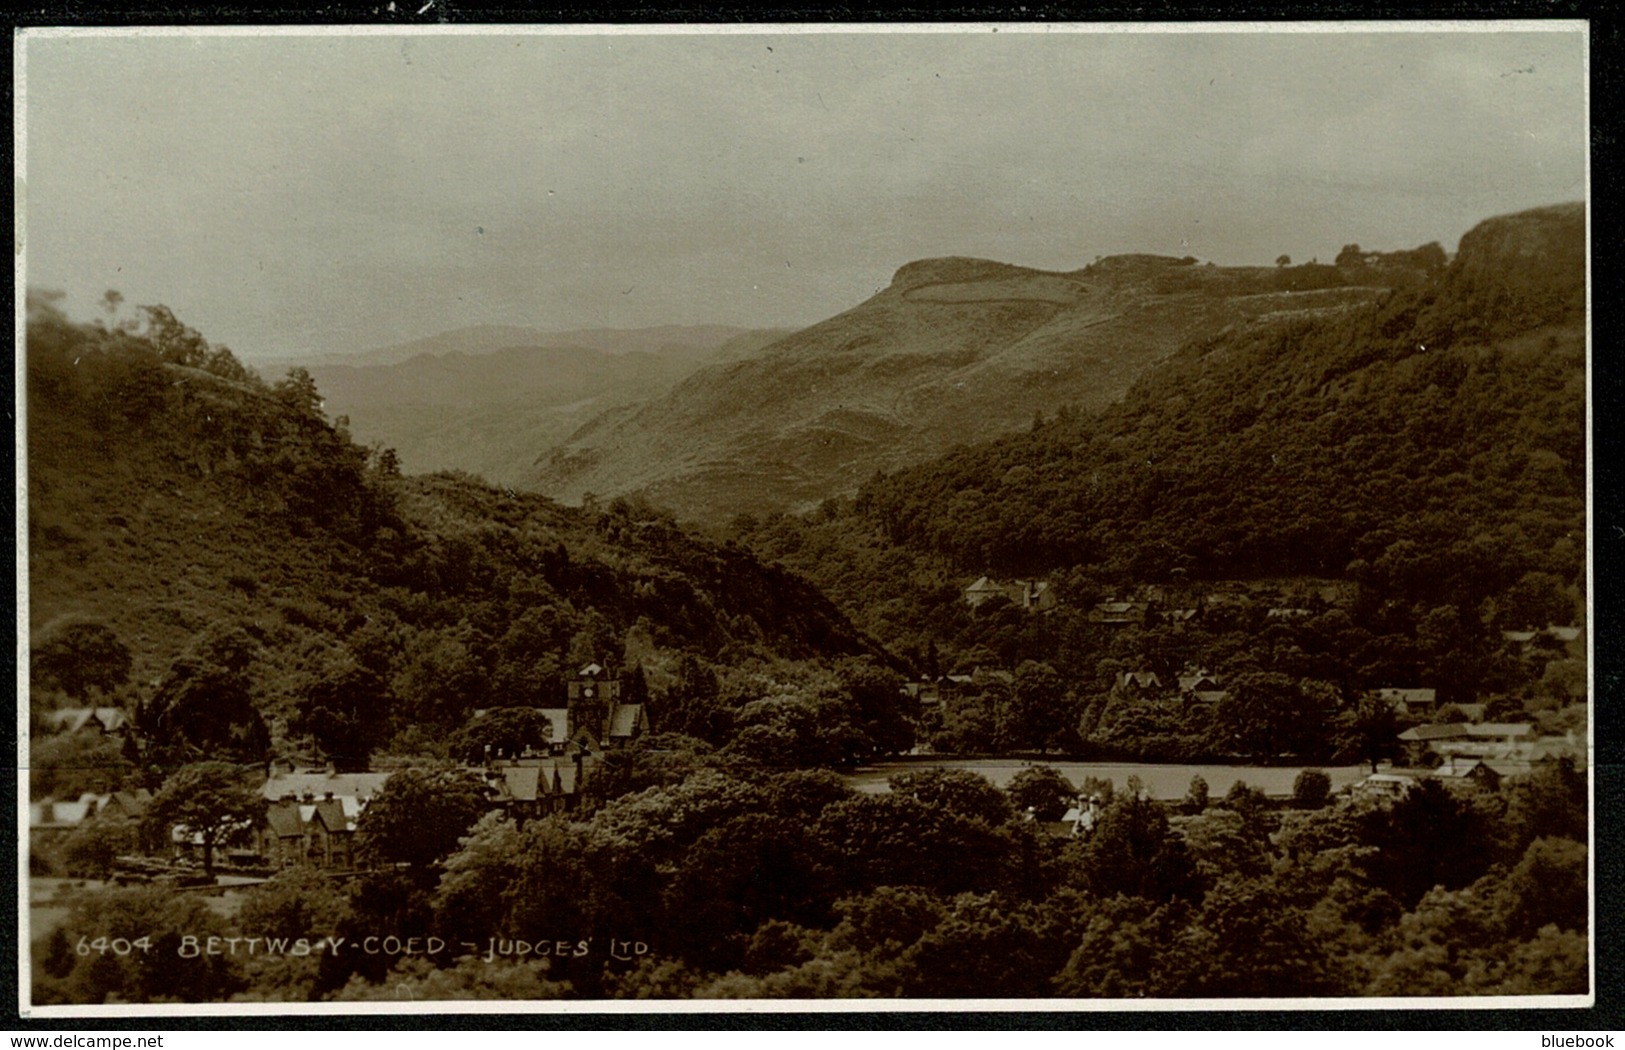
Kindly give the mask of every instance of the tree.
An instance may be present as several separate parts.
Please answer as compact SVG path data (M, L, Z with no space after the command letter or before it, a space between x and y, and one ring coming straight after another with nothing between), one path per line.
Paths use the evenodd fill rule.
M175 660L159 683L152 701L142 714L143 727L161 750L172 750L181 755L259 761L269 745L269 733L252 700L247 669L253 661L256 645L239 627L211 631L197 639L189 651Z
M1331 780L1328 774L1319 769L1306 768L1301 771L1294 780L1293 791L1293 802L1299 809L1317 809L1324 806L1330 794Z
M117 857L136 852L140 845L139 829L134 822L102 815L87 820L66 837L62 850L64 866L69 875L81 878L105 879L111 874Z
M516 757L528 748L545 748L554 735L550 717L536 708L494 708L469 723L452 737L452 750L464 756L467 761L476 762L492 756Z
M1005 790L1017 812L1032 812L1036 820L1048 822L1059 820L1076 798L1077 790L1062 773L1050 766L1036 766L1021 770L1013 777Z
M1392 757L1399 749L1398 734L1400 730L1394 708L1377 697L1369 695L1361 698L1356 707L1338 716L1335 722L1338 751L1344 756L1369 762L1372 772L1376 772L1379 760Z
M430 725L448 728L461 724L486 694L487 682L485 673L465 640L466 630L422 632L413 642L392 681L393 692L403 701L408 719Z
M939 814L977 821L993 826L1005 823L1013 816L1009 799L984 777L968 770L928 769L923 771L897 774L888 779L893 795L917 799Z
M96 620L74 618L52 624L43 631L40 640L31 650L32 684L37 688L55 688L76 698L86 699L92 691L109 694L127 682L133 664L130 651L110 628Z
M290 369L284 380L277 382L271 390L275 396L302 414L317 418L322 418L323 400L314 379L307 370L301 367Z
M868 659L848 659L837 667L838 679L852 709L855 723L867 734L874 750L882 754L904 753L914 745L914 721L918 716L918 702L904 691L902 677Z
M404 863L422 869L432 866L459 849L459 842L488 809L483 784L473 772L454 768L410 768L394 772L374 796L360 816L357 830L362 856L373 863L395 864Z
M1191 780L1185 796L1182 802L1182 808L1191 813L1201 813L1208 807L1210 790L1208 782L1197 773Z
M143 818L148 834L167 842L173 829L180 828L190 837L195 835L201 840L205 873L213 877L214 848L235 837L247 833L264 818L265 803L257 790L245 784L240 767L220 762L205 762L182 767L167 779L149 804Z
M719 747L728 741L733 725L733 714L719 701L719 689L716 676L692 654L685 653L678 665L676 679L659 698L651 702L651 719L663 733L674 733L697 738Z
M1285 268L1291 265L1291 257L1287 254L1282 254L1275 260L1277 267Z
M197 330L181 322L167 306L159 304L139 306L146 319L145 336L165 362L199 368L204 362L210 349L208 343Z
M1223 752L1253 757L1272 757L1282 754L1306 754L1322 747L1323 705L1315 691L1285 675L1273 672L1248 672L1236 675L1216 710L1212 730L1214 746Z
M1161 804L1130 792L1117 796L1105 809L1093 833L1073 847L1078 878L1093 895L1104 898L1120 894L1143 897L1149 900L1194 899L1201 894L1195 864L1180 836L1171 829Z
M357 664L352 664L339 671L323 677L305 688L299 702L297 728L312 735L316 744L333 762L339 771L366 770L372 749L382 742L387 731L390 700L386 683L377 673Z
M63 978L40 983L37 976L33 1001L98 1004L109 1001L131 1003L221 1002L242 986L231 957L223 953L211 955L201 950L210 936L224 936L229 932L223 920L206 906L203 898L154 885L135 888L109 888L77 899L61 928L74 954L52 962ZM121 941L133 947L121 956L115 948ZM77 954L81 941L87 946L87 954ZM100 941L107 948L90 947Z
M1062 713L1065 688L1061 678L1051 665L1028 660L1021 663L1015 671L1001 736L1006 746L1023 750L1043 749L1052 734L1064 728L1069 720Z

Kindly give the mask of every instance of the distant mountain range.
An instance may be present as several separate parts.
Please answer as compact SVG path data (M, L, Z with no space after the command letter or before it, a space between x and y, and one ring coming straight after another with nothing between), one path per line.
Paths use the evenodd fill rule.
M1252 322L1341 311L1372 302L1397 287L1424 283L1445 264L1445 253L1435 245L1415 252L1355 253L1340 266L1221 267L1188 259L1133 254L1105 258L1076 271L1048 272L977 259L945 258L913 262L899 269L889 287L849 311L790 335L737 360L709 364L644 405L616 407L595 419L538 462L531 484L568 501L639 491L687 519L718 522L737 514L804 509L831 495L850 493L874 473L925 461L958 445L1016 432L1065 406L1094 411L1120 398L1138 378L1182 346Z
M584 423L611 408L655 397L704 363L750 351L784 333L717 326L683 326L555 332L508 326L477 326L354 354L256 364L271 378L294 366L306 368L316 380L330 417L347 417L356 440L395 448L406 470L416 473L458 468L508 486L529 483L538 451L561 442Z

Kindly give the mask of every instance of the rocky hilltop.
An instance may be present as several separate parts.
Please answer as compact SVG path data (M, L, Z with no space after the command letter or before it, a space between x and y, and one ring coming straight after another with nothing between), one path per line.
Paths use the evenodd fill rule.
M803 509L829 496L850 492L871 475L928 459L958 445L1016 432L1065 406L1095 410L1121 397L1135 380L1183 345L1262 318L1338 311L1373 301L1394 287L1426 283L1438 269L1401 262L1347 266L1222 267L1166 256L1126 255L1103 258L1082 269L1054 273L980 259L951 257L911 262L898 270L889 286L861 305L733 361L700 369L654 401L599 416L537 461L534 481L543 492L571 501L638 491L689 519L721 521L738 514Z

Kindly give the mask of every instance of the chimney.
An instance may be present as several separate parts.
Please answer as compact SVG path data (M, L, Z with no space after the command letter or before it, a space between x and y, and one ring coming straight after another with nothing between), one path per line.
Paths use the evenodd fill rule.
M334 797L334 791L329 790L324 793L324 800L329 802L333 801Z

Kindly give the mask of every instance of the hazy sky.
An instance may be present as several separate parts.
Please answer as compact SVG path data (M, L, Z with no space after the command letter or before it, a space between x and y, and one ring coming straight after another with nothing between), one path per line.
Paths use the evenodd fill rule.
M1044 268L1075 269L1103 254L1143 250L1238 264L1333 257L1345 242L1388 250L1438 240L1449 249L1480 218L1585 195L1585 39L1579 31L1527 31L1513 32L1050 32L1012 31L586 35L35 36L25 42L26 158L19 155L29 285L69 292L69 311L88 318L103 290L116 287L133 303L164 302L209 337L247 356L368 348L480 322L564 328L692 323L799 326L845 310L884 286L897 266L920 257L967 254Z

